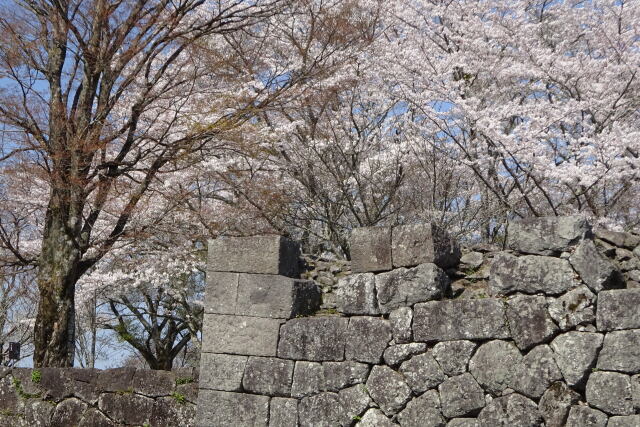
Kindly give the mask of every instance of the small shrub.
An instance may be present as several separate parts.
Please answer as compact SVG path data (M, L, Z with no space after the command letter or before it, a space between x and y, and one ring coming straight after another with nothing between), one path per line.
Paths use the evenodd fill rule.
M173 392L171 396L174 400L180 404L184 404L187 402L186 397L186 396L182 394L177 392Z
M34 383L40 383L42 378L42 375L40 371L36 369L34 369L31 374L31 381Z
M180 385L192 383L196 380L192 377L185 377L183 378L176 378L175 383L176 385Z

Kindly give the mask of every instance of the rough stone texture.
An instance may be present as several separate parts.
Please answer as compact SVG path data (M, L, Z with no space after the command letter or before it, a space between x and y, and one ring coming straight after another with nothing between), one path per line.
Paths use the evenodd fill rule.
M331 360L336 361L343 360L348 325L349 319L334 317L316 317L314 318L304 318L292 319L282 326L280 330L280 340L278 346L278 357L298 360L321 361Z
M236 314L236 309L237 292L239 277L239 273L208 271L206 277L207 288L206 288L204 309L205 313L220 314Z
M401 344L388 347L384 352L383 357L386 364L393 367L397 367L402 362L415 355L425 352L427 347L426 343L410 343L408 344Z
M538 406L540 412L545 421L547 427L561 427L565 425L571 406L577 403L581 397L578 393L569 388L565 383L560 381L553 384L545 391L540 400Z
M297 361L295 365L292 382L291 397L299 398L327 390L323 368L321 363L317 362Z
M416 303L440 299L444 296L447 291L449 284L449 279L443 270L434 264L428 263L426 264L421 264L416 267L407 269L401 268L375 276L375 285L380 312L385 313L400 307L411 306Z
M379 363L386 348L392 337L391 327L389 321L381 318L367 317L352 317L349 321L347 332L345 355L346 360L355 360L368 363Z
M634 330L616 331L606 334L603 347L598 356L597 368L603 370L618 371L633 374L640 372L640 328Z
M574 271L567 260L558 258L530 255L517 257L502 251L495 256L491 267L489 283L489 292L493 295L506 295L517 292L528 294L544 293L548 295L556 295L564 293L577 285Z
M373 273L360 273L351 275L340 279L337 285L336 293L338 310L342 313L346 314L361 315L374 315L379 313L375 289L375 277Z
M612 262L599 252L592 240L584 240L578 246L568 260L574 268L579 274L583 282L594 292L599 292L605 289L624 288L624 281L621 273Z
M583 386L587 376L595 366L597 354L602 346L603 336L596 333L571 331L559 336L555 338L551 345L554 352L556 362L562 373L565 380L569 386L573 387L577 386L579 387Z
M105 393L100 396L98 403L98 408L111 419L119 423L142 424L149 421L149 414L151 414L154 404L154 400L135 394L127 394ZM69 424L73 425L73 421Z
M629 249L633 249L639 245L640 245L640 237L634 235L630 233L612 231L599 227L594 230L596 237L612 244L619 247L625 247Z
M509 222L508 227L508 245L510 249L523 253L543 255L557 255L575 245L585 236L590 235L591 227L585 218L576 216L570 216L568 217L545 217L531 218Z
M352 230L350 237L351 268L354 273L367 272L374 272L391 270L392 266L391 243L391 227L364 227Z
M607 427L636 427L640 426L640 415L632 415L628 416L614 416L610 418L607 424Z
M224 391L239 391L241 387L243 374L247 360L247 356L230 355L221 354L201 353L201 365L208 368L203 370L200 379L200 387L203 388Z
M505 307L501 300L494 299L480 299L476 300L459 300L433 301L416 305L414 310L413 331L415 341L444 341L466 339L481 339L506 338L510 336L505 314Z
M371 405L372 401L365 388L364 385L357 385L341 390L338 394L340 403L343 408L344 418L341 425L349 426L355 418L361 416Z
M411 342L412 336L412 330L413 310L408 307L402 307L392 311L389 315L389 319L392 329L394 341L399 344Z
M281 320L242 316L204 314L202 351L212 353L224 353L262 356L275 356Z
M298 402L296 399L275 397L271 399L269 407L269 427L296 427L298 424L298 412L297 408Z
M321 291L319 286L312 281L292 279L282 276L262 274L239 274L236 308L236 314L246 316L288 319L298 316L311 314L319 309L321 302Z
M300 427L332 427L341 425L345 417L345 412L337 393L328 392L324 392L316 395L303 398L298 405L298 416Z
M394 227L392 233L392 255L394 267L410 267L425 263L433 263L443 268L447 268L457 265L461 255L459 245L445 231L429 223L424 224L406 225Z
M506 396L494 399L481 411L478 417L478 422L481 427L528 427L543 426L543 421L535 403L527 398L516 393L513 393Z
M616 290L604 291L598 294L597 325L598 330L605 331L640 328L640 310L637 309L640 307L640 289L626 289L622 290Z
M562 380L562 375L554 359L554 354L550 347L546 345L540 345L532 350L523 358L522 363L517 366L510 385L514 390L530 398L536 399L540 398L550 385L556 381Z
M87 404L76 398L70 398L58 404L53 412L51 419L51 424L55 426L61 426L78 424L80 421L84 412L87 408ZM113 407L100 407L101 410L114 418L118 421L124 421L124 413L120 412L114 414L111 410ZM134 415L133 424L141 417L135 417ZM107 394L103 396L116 396L118 395ZM141 424L146 419L142 419Z
M632 390L632 394L634 405L636 412L640 413L640 374L631 377Z
M518 365L522 363L522 356L517 348L513 343L499 340L494 340L481 345L469 362L469 370L476 380L488 391L496 395L500 395L500 393L510 386L514 375L517 371Z
M291 392L291 388L294 365L293 361L264 357L250 357L247 362L242 381L243 388L248 392L272 396L289 396Z
M337 391L346 387L361 383L365 381L369 371L368 365L361 363L351 361L343 362L325 362L321 364L317 362L312 362L298 361L295 365L291 395L298 398L324 391Z
M479 252L472 251L463 255L460 259L460 263L462 267L466 268L475 269L479 268L483 263L484 259L483 254Z
M417 397L410 401L402 411L398 414L397 419L402 427L421 427L426 426L443 427L447 424L440 411L440 400L438 394L435 390L430 390Z
M297 243L281 236L273 235L265 235L263 236L239 237L226 237L209 240L208 245L208 268L212 271L282 275L289 277L297 277L300 272L300 249Z
M485 405L484 392L472 375L468 373L450 378L439 385L440 400L443 414L449 418L469 416L475 416Z
M455 418L455 419L451 419L447 425L447 427L479 427L479 424L476 418Z
M230 419L237 425L258 427L261 426L267 426L269 412L269 397L247 394L226 392L209 390L199 390L198 407L196 422L196 427L204 427L228 425Z
M606 427L608 419L607 415L600 411L586 406L579 406L575 405L571 407L567 420L566 427Z
M594 305L596 296L585 285L579 287L569 291L557 299L552 299L549 304L548 309L549 313L553 319L563 331L571 329L579 325L592 323L595 322L595 310Z
M630 376L614 372L598 371L592 373L589 377L585 391L587 402L592 406L609 414L616 415L629 415L634 413L634 408L631 387Z
M467 366L473 352L476 349L477 345L471 341L461 340L455 341L448 341L437 343L433 348L433 355L434 357L441 367L446 375L451 376L459 375L467 371Z
M375 408L371 408L363 415L361 420L355 426L362 427L390 427L397 426L397 424L393 423L390 419L385 416L383 412Z
M508 299L506 312L509 323L511 334L517 346L522 350L527 350L540 343L546 342L556 335L558 329L548 313L547 308L546 298L542 296L538 296L519 295Z
M401 364L400 371L404 376L408 384L415 393L419 394L429 389L436 387L446 379L446 377L440 366L436 361L430 351L429 352L415 356Z
M383 412L389 416L394 414L405 405L411 396L411 390L405 380L403 375L385 366L374 366L367 381L366 386L370 395Z

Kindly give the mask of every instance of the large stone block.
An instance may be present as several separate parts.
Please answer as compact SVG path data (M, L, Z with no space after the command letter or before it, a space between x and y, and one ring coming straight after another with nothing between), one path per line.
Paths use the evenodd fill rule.
M247 360L247 356L220 354L202 353L200 363L202 368L199 380L199 387L205 389L210 389L224 391L239 391L241 388L243 375Z
M438 387L443 414L449 418L472 416L476 415L485 405L484 392L472 375L468 373L449 378Z
M318 285L312 281L292 279L283 276L262 274L239 274L236 310L236 314L246 316L288 319L301 315L308 315L318 310L321 303L321 291Z
M349 319L336 317L313 317L311 318L304 318L292 319L282 326L280 332L280 340L278 346L278 357L297 360L320 361L343 361Z
M607 427L636 427L640 426L640 415L631 415L627 416L614 416L610 418L607 424Z
M297 243L278 235L266 235L262 236L240 237L224 237L208 241L208 270L213 271L281 275L291 277L297 277L300 272L299 247Z
M338 393L340 402L343 408L344 414L344 418L342 422L342 426L348 426L352 424L354 420L361 416L372 404L372 400L368 394L365 387L362 385L357 385L342 390Z
M604 427L607 425L608 419L607 415L600 411L587 406L575 405L571 407L568 418L567 417L566 427Z
M413 310L409 307L401 307L389 313L389 319L392 329L394 341L397 343L408 343L412 341L412 330Z
M444 268L452 267L457 265L460 259L461 255L460 249L456 241L452 238L442 229L430 223L422 224L395 226L392 231L392 258L394 267L410 267L426 263L432 263Z
M269 397L249 394L207 390L200 390L198 400L196 422L196 427L205 427L235 425L250 427L267 427L269 414Z
M426 351L427 347L426 343L410 343L406 344L400 344L391 346L386 349L383 356L386 364L393 367L397 367L399 364L413 356L422 353Z
M606 334L603 347L598 356L597 368L602 370L617 371L633 374L640 373L640 328L634 330L616 331Z
M205 314L203 328L203 342L202 351L210 353L223 353L260 356L275 356L278 342L278 334L282 320L243 316Z
M536 400L541 397L546 390L555 382L563 379L562 375L554 359L554 353L548 345L541 345L536 347L524 356L521 363L516 367L515 373L510 382L510 387L516 391L528 397Z
M322 427L339 426L343 423L345 416L345 411L338 394L330 392L324 392L316 395L303 398L298 405L298 415L300 427Z
M551 345L555 355L555 360L563 375L568 385L572 387L582 387L592 368L594 368L596 363L596 358L602 346L603 338L601 334L585 332L570 331L555 338Z
M483 388L495 395L499 395L512 384L513 380L522 361L522 355L514 344L510 342L498 340L493 340L481 345L471 359L469 363L469 370L474 377Z
M446 422L442 415L440 408L440 399L436 390L430 390L411 400L401 412L396 416L401 426L412 427L430 426L431 427L444 427Z
M346 314L365 315L374 315L379 313L375 289L375 277L373 273L361 273L347 276L340 279L337 285L336 293L338 310L342 313Z
M614 290L604 291L598 294L597 309L597 328L601 331L607 331L629 329L640 329L640 299L640 289L626 289L622 290Z
M381 318L360 316L362 317L352 317L349 322L347 333L345 356L346 359L375 364L380 363L384 351L387 347L392 338L391 327L389 321Z
M398 425L390 420L390 419L385 416L383 412L378 409L374 408L370 408L362 417L362 419L355 426L362 427L394 427Z
M415 341L443 341L467 339L481 339L506 338L510 336L505 314L505 307L502 301L497 299L472 299L467 300L457 300L433 301L416 305L414 310L413 331Z
M592 240L583 240L577 247L569 259L570 263L579 274L583 282L594 292L599 292L605 289L624 288L625 284L622 274L614 264L609 259L599 252Z
M205 304L204 307L205 313L220 314L236 314L236 309L237 292L239 277L239 273L217 272L208 270L206 277Z
M577 404L581 397L578 393L574 391L563 382L560 381L553 384L545 391L540 400L538 406L541 414L545 421L547 427L562 427L565 425L571 406Z
M477 345L471 341L461 340L454 341L438 342L433 348L433 356L442 368L445 374L449 376L455 376L460 375L467 371L467 365Z
M377 297L379 308L382 313L388 313L393 310L402 307L411 306L417 303L441 299L446 293L448 289L450 281L444 271L434 264L431 263L427 264L421 264L414 268L407 269L401 268L375 276L375 286L377 293Z
M528 294L543 293L549 295L559 295L578 285L573 269L567 260L558 258L530 255L517 257L505 252L500 252L494 257L490 272L489 290L492 295L506 295L517 292Z
M298 427L298 412L297 408L298 402L296 399L275 397L271 399L270 406L269 427Z
M291 393L291 388L294 365L293 361L267 357L250 357L247 362L242 380L244 390L252 393L273 396L281 396L288 397Z
M507 308L506 312L512 337L520 350L527 350L538 344L549 341L559 330L551 318L547 310L547 302L544 296L517 295L507 301Z
M591 292L587 286L583 285L566 293L560 297L552 299L548 308L549 313L561 330L565 331L573 328L578 325L587 324L595 322L595 308L594 308L596 296Z
M543 255L557 255L577 244L585 237L591 235L591 227L585 218L576 216L568 216L566 217L547 217L529 218L517 221L511 221L508 225L508 245L510 249L523 253Z
M353 273L368 272L374 272L391 270L392 266L391 247L391 227L364 227L352 230L350 238L350 253L352 262L351 266Z
M634 413L634 409L631 385L631 381L630 376L615 372L598 371L591 374L586 385L586 399L590 406L594 407L612 415L630 415Z
M417 355L401 364L400 371L404 376L407 383L416 394L422 393L429 389L436 387L447 378L440 366L434 358L431 351L429 352Z
M398 412L404 406L411 396L411 390L405 380L403 375L386 366L375 365L366 383L366 385L370 395L383 412L387 415L390 416Z
M494 399L479 413L478 420L480 427L542 427L544 424L541 416L535 403L527 398L516 393L513 393L506 396Z

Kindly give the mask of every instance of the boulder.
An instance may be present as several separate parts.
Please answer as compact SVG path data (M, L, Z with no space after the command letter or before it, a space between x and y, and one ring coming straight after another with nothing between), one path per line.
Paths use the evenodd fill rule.
M269 407L269 427L294 427L298 425L298 402L296 399L275 397L271 399Z
M344 411L344 418L341 425L350 426L354 419L361 416L371 405L372 401L365 388L364 385L360 384L339 391L339 399Z
M273 396L281 396L286 397L290 396L294 366L294 361L266 357L250 357L247 362L242 380L242 384L245 391L252 393Z
M602 370L617 371L632 374L640 373L640 329L617 331L610 332L605 335L603 347L598 356L597 368Z
M566 427L604 427L607 425L608 419L607 415L602 412L587 406L579 406L575 405L571 407L567 420Z
M397 367L401 363L413 356L425 352L427 347L426 343L411 343L407 344L400 344L391 346L386 349L383 356L385 363L386 364L393 367Z
M424 426L443 427L447 424L440 411L440 402L438 394L435 390L430 390L411 400L401 412L397 415L397 419L402 427L420 427Z
M469 362L469 370L474 377L483 388L493 394L498 396L513 383L513 378L517 371L518 367L522 362L522 356L520 352L514 344L510 342L497 340L493 340L485 343L480 346Z
M628 416L614 416L610 418L608 422L607 427L636 427L640 426L640 415L632 415Z
M531 350L523 359L521 364L517 365L515 373L509 386L516 391L528 397L536 400L541 397L550 385L555 382L563 379L562 375L554 359L554 353L548 345L540 345Z
M527 350L538 344L549 341L559 330L551 318L547 310L547 305L546 298L542 296L517 295L507 301L507 308L506 312L512 337L520 350Z
M607 331L629 329L640 329L640 310L637 309L640 307L640 289L625 289L623 290L614 290L604 291L598 294L598 299L597 314L596 318L597 322L597 327L599 331Z
M472 354L478 345L468 340L457 340L455 341L438 342L433 348L433 355L434 357L441 367L446 375L450 376L454 376L462 374L467 371L467 366Z
M442 408L442 413L448 418L471 416L475 416L485 405L484 392L472 375L467 372L461 375L449 378L439 385L438 390L440 394L440 400Z
M411 396L411 390L403 375L386 366L375 365L372 370L367 381L366 386L370 395L383 412L388 416L394 415L404 406Z
M390 312L389 319L392 329L394 341L399 344L404 343L409 343L412 339L412 330L413 310L409 307L400 307Z
M634 408L631 387L631 380L629 376L620 373L603 371L598 371L592 373L589 377L586 387L586 399L590 406L594 407L612 415L630 415L634 413Z
M506 396L494 399L479 413L478 420L480 427L534 427L543 426L543 420L534 402L516 393L513 393Z
M350 237L351 268L354 273L387 271L392 269L391 244L391 227L363 227L352 230Z
M430 223L422 224L395 226L392 231L392 258L394 267L410 267L425 263L433 263L443 268L449 268L457 265L460 259L461 254L460 249L456 241L449 236L444 230Z
M555 338L551 345L554 352L556 362L569 386L581 388L586 380L587 377L596 363L596 358L603 342L603 336L597 333L570 331Z
M443 270L434 264L421 264L413 268L398 268L392 271L375 275L375 284L380 312L387 313L397 308L402 307L411 306L417 303L440 299L446 294L449 284L449 279Z
M378 409L374 408L369 408L365 413L360 420L356 424L357 427L390 427L397 426L397 424L393 423L390 419L385 416L383 412Z
M368 363L376 364L381 361L383 353L387 347L392 338L391 327L389 321L381 318L359 316L350 318L347 333L345 356L346 360L355 360Z
M447 378L441 368L434 358L431 351L418 355L402 363L400 370L404 376L408 384L415 393L419 394L437 386Z
M577 247L573 253L569 258L569 261L573 267L579 274L582 280L590 289L596 293L606 289L624 288L624 280L621 273L613 263L605 256L599 252L592 240L583 240Z
M577 244L585 237L591 235L591 227L585 218L576 216L568 216L564 217L544 217L530 218L509 222L507 234L507 245L511 249L522 253L544 255L557 255L568 250L573 246Z
M298 418L300 427L332 427L341 425L345 418L345 411L342 405L338 393L324 392L316 395L306 397L300 400L298 407ZM228 422L219 425L228 425ZM237 423L235 425L245 425Z
M596 296L591 292L587 286L583 285L569 291L563 295L550 301L548 308L549 313L553 319L563 331L569 330L579 325L594 323L596 318L594 308Z
M353 315L375 315L379 313L376 296L375 285L375 277L373 273L357 273L341 278L338 282L336 291L337 305L338 309L341 313Z
M577 404L581 397L578 393L569 388L564 382L558 381L550 386L543 394L538 404L539 410L546 423L546 427L562 427L565 425L571 406Z

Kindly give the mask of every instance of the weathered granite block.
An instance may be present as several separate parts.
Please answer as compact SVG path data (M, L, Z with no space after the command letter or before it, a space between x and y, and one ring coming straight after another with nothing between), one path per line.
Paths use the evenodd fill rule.
M138 396L127 401L121 395L104 393L101 397L98 403L100 410L108 415L117 422L121 422L131 420L132 423L142 424L150 414L153 402L151 399ZM82 415L89 405L76 398L70 398L59 403L54 410L51 419L51 425L56 426L75 425L80 422ZM141 405L133 416L125 416L135 403L139 403ZM151 402L151 404L144 405L147 402Z
M526 427L539 427L543 426L543 421L535 403L527 398L516 393L513 393L506 396L494 399L481 411L478 417L478 422L481 427L511 426Z
M295 365L292 383L291 394L292 397L299 398L309 395L315 394L319 392L327 390L323 368L321 363L317 362L297 361Z
M472 416L476 415L485 405L485 399L483 390L470 373L464 373L464 374L450 378L439 385L440 400L443 414L449 418Z
M635 330L616 331L606 334L603 347L598 356L597 368L602 370L617 371L632 374L640 373L640 329L634 329Z
M607 331L629 329L640 329L640 299L640 289L626 289L622 290L612 290L600 292L598 295L597 316L597 328L601 331Z
M401 268L375 276L375 285L380 312L387 313L400 307L411 306L416 303L441 299L446 293L448 289L450 281L444 271L434 264L421 264L414 268L407 269Z
M411 397L411 390L405 380L403 375L386 366L377 365L374 366L368 379L366 385L370 395L380 408L386 415L390 416L398 412Z
M485 343L480 346L471 359L469 363L469 371L484 389L498 396L506 389L510 386L519 366L522 362L522 356L520 352L514 344L510 342L498 340L494 340Z
M579 274L583 282L594 292L599 292L605 289L624 288L625 283L621 273L615 265L607 258L599 252L592 240L583 240L577 247L569 259L570 263Z
M588 375L593 367L595 367L596 359L599 351L602 346L603 338L601 334L585 332L570 331L555 338L551 344L551 347L555 354L555 360L563 375L568 385L572 387L582 387Z
M345 416L345 411L342 405L338 393L324 392L316 395L303 398L298 405L298 416L300 427L333 426L341 426Z
M224 353L261 356L275 356L278 339L278 333L283 320L243 316L221 315L205 314L203 328L203 340L202 351L210 353Z
M363 383L367 378L369 371L369 367L367 364L351 361L347 361L343 362L322 362L326 389L330 391L336 391L352 385Z
M555 382L563 379L562 375L554 359L554 353L548 345L541 345L536 347L526 354L519 365L517 365L513 376L509 384L512 389L528 397L536 400L541 397L546 390Z
M501 252L495 255L490 271L489 290L492 295L506 295L517 292L529 294L543 293L549 295L556 295L561 294L578 285L573 269L567 260L558 258L530 255L516 257L505 252Z
M240 426L267 427L269 414L269 397L249 394L208 390L204 389L199 392L197 409L196 426L201 427L224 426L232 424Z
M141 425L149 420L152 414L154 404L154 400L135 394L102 393L98 401L98 408L111 419L118 423L133 425ZM72 418L67 418L67 415L60 416L61 424L53 423L55 425L73 425L77 422L72 421ZM86 404L78 400L75 404L85 407L80 413L80 416L86 407ZM60 404L54 413L54 418L60 410ZM68 399L62 403L66 403L76 399Z
M346 336L349 319L336 317L312 317L310 318L299 318L290 320L283 325L280 330L280 340L278 346L278 356L287 359L317 361L343 361L346 341Z
M341 278L338 282L336 292L338 310L342 313L346 314L365 315L375 315L379 313L378 305L375 292L375 277L373 273L360 273L351 275Z
M636 427L640 426L640 415L631 415L627 416L614 416L610 418L607 424L607 427Z
M341 425L348 426L352 424L354 420L361 416L372 404L372 400L368 394L364 385L357 385L338 391L339 399L344 411L344 416Z
M297 407L298 403L297 399L275 397L271 399L270 406L269 427L298 427L298 412Z
M455 341L448 341L437 343L433 348L433 356L442 368L446 375L451 376L456 376L462 374L467 371L467 365L477 345L471 341L461 340L457 340Z
M598 410L585 406L575 405L571 407L568 418L567 417L566 427L604 427L607 425L608 419L607 415Z
M410 343L406 344L399 344L388 347L384 352L383 357L386 364L390 366L395 367L412 356L425 352L427 347L426 343Z
M585 393L588 404L609 414L616 415L630 415L634 413L634 408L631 387L631 380L629 376L616 372L598 371L590 374L586 387Z
M203 368L200 377L199 384L200 388L224 391L239 391L241 388L243 375L247 360L247 356L206 353L202 353L200 363Z
M206 283L205 302L204 307L205 313L220 314L236 314L236 309L237 292L239 277L238 273L219 272L213 271L208 268L206 279Z
M273 396L280 396L289 397L291 393L291 389L294 366L294 361L286 360L268 357L250 357L247 362L242 380L243 389L252 393Z
M415 398L408 402L405 408L396 416L401 426L414 427L425 426L440 427L444 427L446 422L442 415L440 408L440 401L439 396L436 390L430 390Z
M506 312L512 337L520 350L527 350L540 343L547 342L558 332L558 328L551 318L547 310L547 302L544 296L517 295L507 301L507 308Z
M619 247L625 247L629 249L633 249L639 245L640 245L640 237L637 236L630 233L622 232L611 231L601 227L597 227L594 231L596 237L612 244Z
M578 403L581 398L580 394L574 391L563 382L560 381L553 384L545 391L540 400L538 406L540 412L545 421L547 427L562 427L565 425L571 406Z
M401 364L400 371L404 376L407 383L416 394L422 393L429 389L436 387L446 379L446 377L440 366L434 358L431 351L417 355Z
M444 230L430 223L422 224L395 226L392 231L392 258L394 267L411 267L426 263L432 263L444 268L451 267L457 265L460 259L461 255L460 249L456 241L449 236Z
M414 308L413 331L415 341L444 341L466 339L479 339L506 338L510 336L505 314L505 307L502 301L497 299L472 299L467 300L457 300L435 301L418 304Z
M576 216L568 216L566 217L546 217L530 218L509 222L507 243L510 249L523 253L543 255L557 255L577 244L585 237L591 235L591 227L585 218Z
M389 313L389 320L391 324L394 341L399 344L402 343L409 343L412 339L412 330L413 310L409 307L401 307Z
M321 291L319 286L312 281L292 279L283 276L262 274L240 274L239 279L237 295L236 314L247 316L287 319L302 315L308 315L319 309L321 302Z
M299 258L300 250L298 244L284 237L276 235L265 235L261 236L241 237L225 237L209 240L208 245L208 269L212 271L282 275L290 277L298 277L300 270L300 263Z
M359 427L393 427L398 425L390 420L390 419L385 416L383 412L375 408L371 408L366 411L362 418L356 425Z
M350 238L350 250L352 265L351 263L352 272L356 273L365 272L374 272L391 270L392 266L391 249L391 227L363 227L352 230Z
M345 359L375 364L380 363L384 351L388 345L392 338L391 327L388 320L380 318L362 316L362 317L351 317L347 331L345 354Z
M557 298L550 299L548 310L551 316L561 329L564 331L571 329L578 325L587 324L595 322L595 310L594 305L596 296L589 290L587 286L582 285L572 290Z

